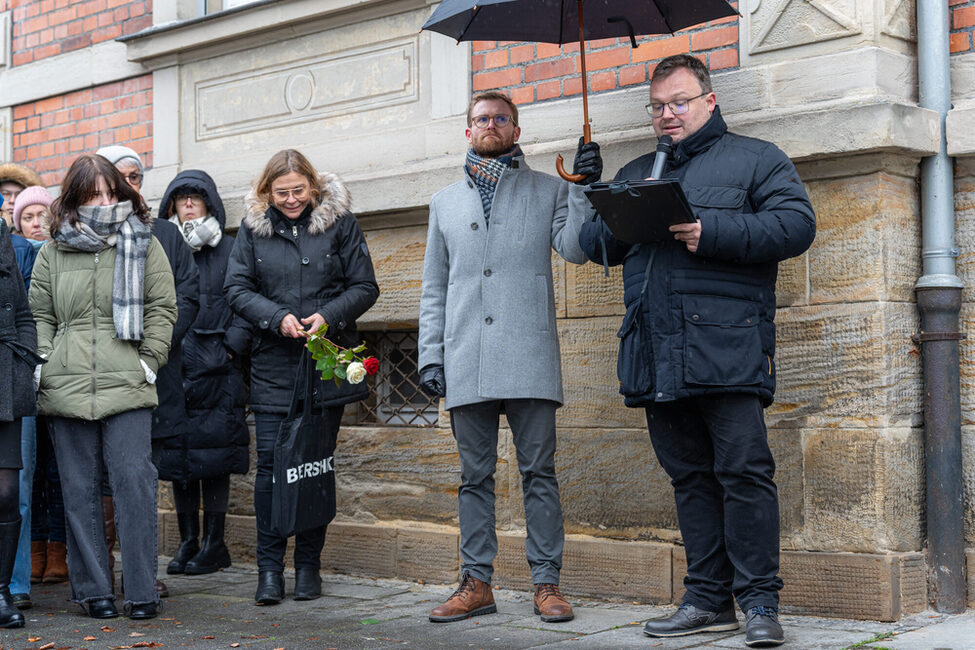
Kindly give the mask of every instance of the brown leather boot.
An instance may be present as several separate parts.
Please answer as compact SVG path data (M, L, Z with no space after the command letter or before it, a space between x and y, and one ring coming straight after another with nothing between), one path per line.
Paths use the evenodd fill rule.
M115 577L114 568L115 562L114 553L114 549L116 542L116 531L114 513L114 502L112 497L108 496L102 496L102 503L106 546L108 550L109 570L110 583L113 594L115 590Z
M42 582L47 560L47 540L31 541L31 569L30 580L31 584L37 584Z
M47 562L43 574L43 583L58 583L65 582L68 578L68 568L66 562L66 544L63 542L48 542L47 547Z
M534 605L534 613L540 615L543 622L561 622L573 620L574 616L571 606L561 594L558 586L554 584L540 584L535 586Z
M466 619L470 617L493 613L497 612L490 584L477 579L465 573L459 587L445 603L433 609L429 615L429 621L434 622L452 622Z

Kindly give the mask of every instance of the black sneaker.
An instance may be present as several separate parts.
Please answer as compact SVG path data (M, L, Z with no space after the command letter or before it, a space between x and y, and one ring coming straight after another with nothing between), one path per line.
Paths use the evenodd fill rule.
M721 612L711 612L697 608L689 603L683 603L674 614L666 618L656 619L647 622L644 628L644 634L653 637L673 637L705 632L731 631L740 628L733 607Z
M757 606L748 610L746 614L746 635L745 644L751 647L769 647L781 645L785 642L784 634L781 626L778 621L776 608L761 606Z

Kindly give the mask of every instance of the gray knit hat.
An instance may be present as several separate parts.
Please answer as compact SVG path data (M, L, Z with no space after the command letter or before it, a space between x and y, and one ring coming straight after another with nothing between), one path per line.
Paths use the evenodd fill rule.
M100 148L96 151L96 155L100 155L109 160L112 164L117 166L121 163L130 161L137 166L140 173L144 170L143 163L138 153L128 147L121 145L113 145Z

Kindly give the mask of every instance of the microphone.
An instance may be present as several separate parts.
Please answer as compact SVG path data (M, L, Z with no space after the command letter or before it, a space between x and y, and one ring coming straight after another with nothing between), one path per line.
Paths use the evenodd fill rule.
M660 180L672 149L672 137L668 135L662 135L658 140L653 164L650 176L656 180Z

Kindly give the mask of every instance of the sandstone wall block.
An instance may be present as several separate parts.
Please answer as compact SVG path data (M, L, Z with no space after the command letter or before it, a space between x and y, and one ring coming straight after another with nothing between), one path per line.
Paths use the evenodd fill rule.
M823 551L850 551L868 553L880 550L903 551L919 551L922 541L920 531L923 514L923 491L922 438L919 430L899 429L876 431L840 429L822 429L805 432L804 535L798 547Z
M776 353L777 385L775 403L766 411L770 426L793 420L805 426L885 427L890 426L919 426L921 409L921 372L919 356L910 338L918 329L917 308L911 303L872 302L781 308L776 315L777 339Z
M810 301L815 304L850 303L872 301L913 302L913 287L921 273L919 204L915 179L879 172L862 176L811 181L808 185L810 199L816 212L817 222L816 240L809 252Z

